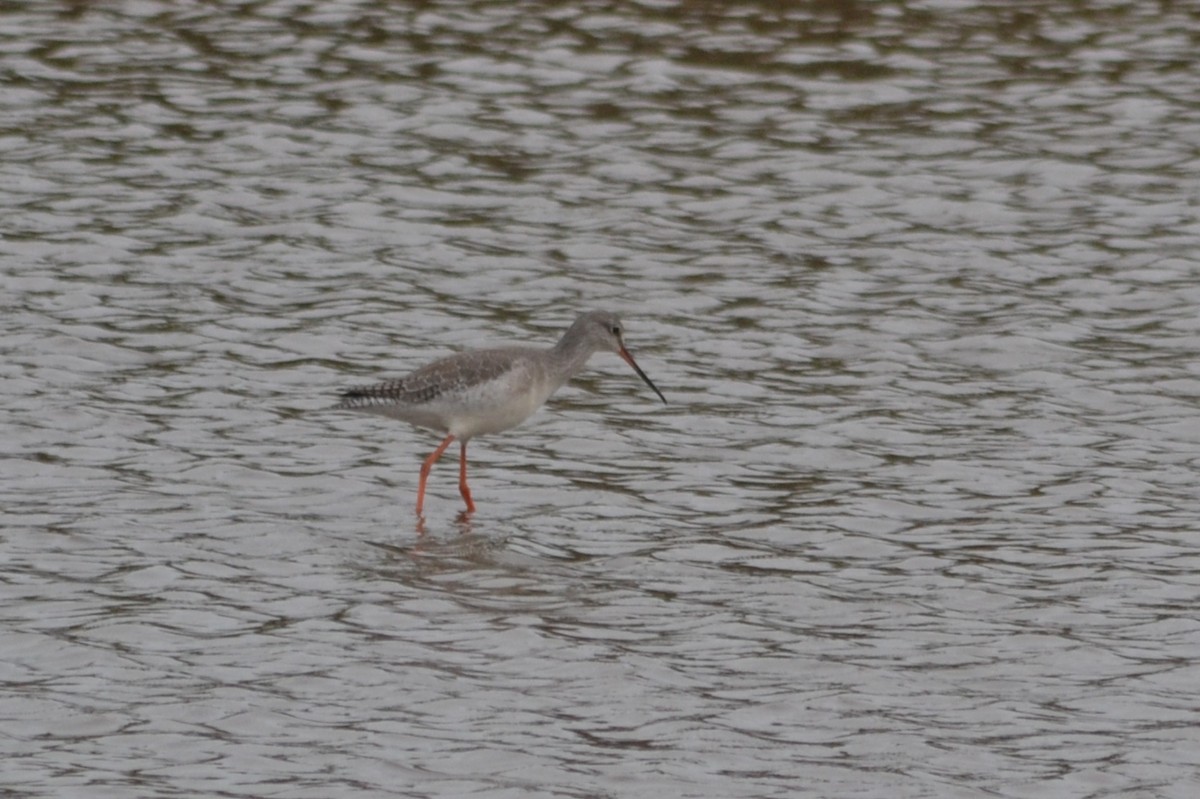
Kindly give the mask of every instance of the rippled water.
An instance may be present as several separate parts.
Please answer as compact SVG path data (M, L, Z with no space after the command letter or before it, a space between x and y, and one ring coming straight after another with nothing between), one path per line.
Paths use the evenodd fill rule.
M2 174L0 556L0 793L23 796L432 797L1192 797L1200 787L1199 467L1200 463L1200 118L1195 6L1170 2L639 3L277 2L194 4L132 2L11 4L0 14ZM327 410L342 387L400 374L438 355L499 340L552 342L580 308L620 310L632 351L672 403L663 407L618 359L605 355L522 429L472 443L476 515L462 519L452 456L433 472L423 533L412 517L418 466L437 438L396 423Z

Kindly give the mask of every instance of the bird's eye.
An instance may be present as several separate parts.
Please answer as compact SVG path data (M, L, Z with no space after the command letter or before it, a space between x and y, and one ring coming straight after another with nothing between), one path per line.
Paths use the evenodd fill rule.
M618 336L621 334L621 330L619 326L614 325L610 329L610 331L613 335Z

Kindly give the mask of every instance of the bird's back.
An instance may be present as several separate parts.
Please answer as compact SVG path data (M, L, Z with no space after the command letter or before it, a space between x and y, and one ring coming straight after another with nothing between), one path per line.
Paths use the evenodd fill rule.
M404 377L346 391L336 408L356 410L396 418L418 426L452 433L461 438L506 429L517 424L533 412L557 386L547 385L543 351L529 348L514 347L472 351L442 358L418 369Z

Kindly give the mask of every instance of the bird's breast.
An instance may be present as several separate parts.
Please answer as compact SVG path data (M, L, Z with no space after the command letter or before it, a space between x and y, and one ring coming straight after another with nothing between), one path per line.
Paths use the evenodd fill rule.
M539 369L521 366L514 368L491 380L474 386L458 395L446 410L451 434L461 438L499 432L515 427L532 415L545 401L557 386L550 385Z

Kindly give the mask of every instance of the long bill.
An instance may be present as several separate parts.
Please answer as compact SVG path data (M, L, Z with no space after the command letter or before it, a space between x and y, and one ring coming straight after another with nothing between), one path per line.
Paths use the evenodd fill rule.
M657 394L664 404L667 403L666 399L649 378L637 364L632 356L624 346L620 346L618 351L620 355L634 370L641 379Z

